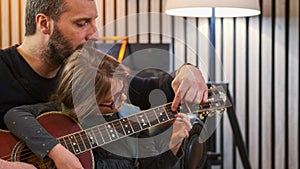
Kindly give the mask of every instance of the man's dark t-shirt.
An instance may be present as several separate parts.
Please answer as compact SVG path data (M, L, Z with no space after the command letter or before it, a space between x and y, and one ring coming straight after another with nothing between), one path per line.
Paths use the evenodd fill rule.
M49 96L54 92L58 84L59 74L56 75L56 77L49 79L44 78L39 75L34 71L17 51L17 45L16 45L0 51L0 129L7 129L3 121L3 117L8 110L16 106L45 102L49 100Z

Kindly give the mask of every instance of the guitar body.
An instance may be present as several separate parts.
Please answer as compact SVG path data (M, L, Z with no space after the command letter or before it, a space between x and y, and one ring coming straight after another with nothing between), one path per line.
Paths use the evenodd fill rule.
M0 133L0 158L5 160L12 161L20 161L29 163L34 165L40 169L48 169L55 168L54 164L48 157L44 160L40 160L37 156L32 153L25 144L12 134L10 132L2 130ZM39 122L51 135L57 138L71 134L82 130L80 126L73 119L68 116L58 112L49 112L51 113L46 113L38 117ZM93 155L91 151L87 151L80 154L76 155L85 169L94 169L94 162Z

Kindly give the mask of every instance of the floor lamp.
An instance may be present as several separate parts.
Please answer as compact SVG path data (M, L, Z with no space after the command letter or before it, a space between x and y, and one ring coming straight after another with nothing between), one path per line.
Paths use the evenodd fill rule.
M166 0L166 8L165 13L170 15L188 17L205 17L210 18L210 34L209 39L211 44L213 48L210 48L210 50L215 48L215 17L245 17L259 15L260 13L259 0ZM227 110L231 126L233 130L234 137L236 145L239 151L243 165L245 169L250 169L251 167L243 140L240 128L235 114L234 107ZM216 75L215 73L216 65L215 67L216 60L215 51L210 51L209 62L209 80L211 84L217 84L215 79ZM228 94L230 96L229 91Z

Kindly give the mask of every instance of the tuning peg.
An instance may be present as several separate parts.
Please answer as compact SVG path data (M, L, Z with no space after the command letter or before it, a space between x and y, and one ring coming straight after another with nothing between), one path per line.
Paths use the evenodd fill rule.
M220 109L221 110L216 110L217 115L219 115L219 116L223 114L224 110Z
M212 97L210 98L208 98L207 101L209 102L213 102L214 100L214 98Z
M215 110L214 111L210 111L206 114L210 117L211 117L215 115Z
M211 85L210 89L216 88L216 86L215 85Z
M204 120L207 116L208 112L206 110L205 112L201 112L199 115L200 120Z

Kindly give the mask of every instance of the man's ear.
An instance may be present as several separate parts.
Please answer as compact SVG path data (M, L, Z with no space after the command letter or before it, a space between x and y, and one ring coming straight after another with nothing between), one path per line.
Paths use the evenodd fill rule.
M50 17L44 14L39 13L36 17L36 19L37 29L44 34L50 34L51 32L52 27L51 26L51 21Z

